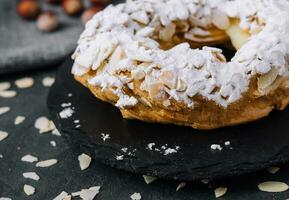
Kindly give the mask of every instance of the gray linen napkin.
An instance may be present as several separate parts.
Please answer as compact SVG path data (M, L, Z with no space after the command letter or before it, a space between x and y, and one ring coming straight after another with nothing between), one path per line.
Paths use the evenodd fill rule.
M53 10L59 13L61 24L58 30L52 33L43 33L36 28L35 22L28 22L20 18L17 13L17 1L13 0L0 0L0 74L15 72L44 67L59 63L73 51L76 45L78 38L84 27L81 23L79 18L68 17L62 12L60 7L50 6L45 5L44 10Z

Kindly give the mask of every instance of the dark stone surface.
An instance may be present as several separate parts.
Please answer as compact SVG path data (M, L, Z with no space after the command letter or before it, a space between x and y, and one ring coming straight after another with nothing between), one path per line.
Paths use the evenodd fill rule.
M73 192L96 185L102 186L101 191L95 199L100 200L130 200L129 196L135 192L141 193L143 200L206 200L215 199L213 190L217 187L223 186L228 187L228 191L226 195L220 199L227 200L286 200L289 196L289 192L277 193L266 193L258 190L257 184L261 182L271 180L289 183L289 164L280 166L281 170L276 175L271 175L265 170L241 176L212 181L207 185L203 184L198 181L194 182L188 182L186 187L177 192L175 190L180 181L169 181L160 179L150 185L146 185L141 176L115 169L102 164L95 159L86 171L81 171L78 164L77 156L82 153L77 147L68 145L67 141L60 137L55 136L48 133L41 136L34 127L35 120L40 116L49 116L46 106L46 100L48 93L48 88L43 87L41 83L42 78L46 76L54 76L55 69L52 70L36 71L22 74L6 76L0 76L0 82L7 81L13 83L16 78L27 76L32 76L35 80L35 84L32 88L24 89L18 89L13 85L12 89L17 91L18 95L16 97L9 99L0 98L0 106L10 106L12 110L8 113L0 116L0 130L8 131L9 137L0 143L0 153L4 156L0 161L0 197L9 197L15 200L50 200L57 196L62 190L69 192ZM58 164L49 168L36 168L34 164L26 163L20 161L21 157L27 154L32 154L38 157L42 160L52 158L58 159ZM38 182L31 180L23 179L22 172L36 171L41 178ZM36 188L36 193L32 196L28 197L23 193L23 184L30 184ZM14 120L17 115L22 115L26 116L26 120L21 124L17 126L13 125ZM271 138L262 140L265 145L275 138L278 133L274 131ZM54 139L58 146L52 147L49 142ZM271 144L273 149L278 147L279 143ZM112 122L108 126L113 126Z
M266 168L271 165L287 162L289 158L289 134L288 136L289 124L287 123L289 116L289 110L282 112L275 112L268 117L259 121L240 126L230 127L209 131L202 131L180 126L158 124L154 123L145 123L140 121L128 120L122 118L118 109L107 103L98 100L85 88L75 81L70 73L72 63L69 59L56 75L57 81L51 90L48 100L48 105L55 123L63 133L63 136L74 146L89 154L93 157L108 165L138 174L145 174L169 179L184 180L188 181L202 179L206 178L210 179L238 175ZM176 154L164 155L163 149L161 152L148 150L146 146L150 143L155 143L157 148L161 149L162 144L173 148L177 146L181 147ZM63 109L60 104L70 102L75 109L73 116L67 119L60 119L59 112ZM211 144L219 144L223 147L222 151L210 149ZM105 133L110 135L110 139L104 142L101 138L101 133ZM116 155L124 155L124 159L120 161L116 160ZM122 152L121 148L129 148L130 154ZM80 127L77 129L74 120L80 120ZM225 141L230 141L232 145L228 146L224 145ZM73 97L68 97L68 93L72 93Z

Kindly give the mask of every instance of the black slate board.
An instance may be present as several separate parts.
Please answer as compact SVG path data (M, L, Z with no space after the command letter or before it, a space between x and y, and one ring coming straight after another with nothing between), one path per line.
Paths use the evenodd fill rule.
M101 190L95 199L100 200L128 200L130 195L135 192L139 192L144 200L205 200L216 199L214 195L214 189L218 187L228 187L228 191L226 195L219 199L226 200L283 200L289 198L289 191L278 193L268 193L259 191L257 186L260 182L267 181L281 181L289 184L289 164L280 166L280 171L273 175L264 170L246 175L211 181L206 185L200 182L188 182L186 187L177 192L175 190L180 181L171 181L159 179L147 186L143 180L142 176L129 173L106 166L94 160L88 169L84 171L80 170L77 158L82 152L77 150L77 146L70 146L64 138L49 134L39 134L34 127L35 120L40 116L49 116L46 106L46 101L48 93L48 88L42 86L41 82L44 77L49 76L54 76L56 70L41 70L15 75L0 76L1 81L8 81L12 84L18 78L29 76L33 77L35 81L35 85L31 88L25 89L19 89L14 86L10 89L18 91L16 98L0 98L0 105L12 107L9 113L0 116L0 130L8 131L9 137L0 143L0 153L4 156L0 161L0 197L9 197L18 200L40 200L53 199L63 190L69 193L77 191L81 189L97 185L101 186ZM19 161L25 154L32 154L43 160L51 158L57 158L58 164L49 168L36 168L34 164ZM22 172L34 171L42 178L38 181L29 180L22 177ZM23 191L23 184L30 184L36 188L36 193L32 196L27 196ZM26 120L21 124L17 126L13 125L14 120L17 115L22 115L26 116ZM49 142L54 139L58 146L52 147Z
M98 100L85 88L75 81L70 73L72 61L68 60L60 69L56 76L56 82L50 91L48 99L48 104L53 120L64 136L72 145L88 153L93 157L104 163L114 167L135 173L145 174L169 179L184 180L194 180L206 178L210 179L238 175L259 170L274 164L283 163L289 161L289 123L287 123L289 116L289 110L281 112L274 112L268 117L259 121L239 126L223 128L211 131L201 131L190 128L171 125L155 124L123 119L118 109L107 103ZM164 156L163 151L159 152L148 150L147 145L153 142L159 148L163 145L170 147L180 146L180 148L177 153ZM70 102L75 111L72 117L65 119L60 119L59 112L64 109L60 104ZM223 147L222 151L214 150L210 149L211 144L219 144ZM104 142L101 138L101 133L105 133L110 135L110 139ZM116 160L116 155L124 155L124 159L121 161ZM80 120L80 127L77 129L74 120ZM130 153L125 153L120 149L128 147ZM231 145L227 146L223 145L225 141L230 141ZM68 93L72 93L72 97L68 97Z

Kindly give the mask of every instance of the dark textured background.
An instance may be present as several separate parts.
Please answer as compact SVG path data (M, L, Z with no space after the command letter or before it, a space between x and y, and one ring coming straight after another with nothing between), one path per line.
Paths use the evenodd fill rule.
M135 192L140 192L144 200L171 200L182 199L186 200L215 199L213 190L217 187L222 186L228 187L228 192L222 199L242 200L247 199L284 200L289 197L289 192L275 194L260 192L257 187L258 183L269 180L289 182L289 165L283 165L277 174L272 175L265 171L211 182L207 185L199 182L191 182L179 192L174 192L179 182L159 180L149 185L145 184L141 176L128 173L105 166L94 160L89 168L85 172L79 169L77 157L81 152L69 146L63 138L48 134L40 135L34 127L35 120L40 116L49 116L46 104L46 100L48 93L48 88L43 87L41 83L42 78L49 75L53 76L56 70L55 63L59 62L73 50L75 43L82 28L78 20L62 16L64 21L58 32L50 34L40 33L35 27L35 23L23 21L15 14L16 0L0 0L0 73L4 73L34 69L39 69L20 74L8 75L0 75L0 82L7 81L13 83L15 79L29 75L35 79L35 84L32 88L24 89L18 89L13 85L12 89L17 91L17 96L10 99L0 98L0 107L7 106L12 107L10 112L0 116L0 130L8 131L9 137L0 143L0 153L4 156L0 161L0 197L8 197L18 200L26 199L45 200L53 199L62 191L73 192L96 185L102 186L101 190L96 199L103 200L127 200ZM41 160L56 158L59 162L55 166L48 168L36 168L34 164L22 162L21 157L27 154L37 155ZM42 177L38 182L22 178L22 172L35 171ZM30 184L36 188L35 195L28 197L23 193L23 184ZM14 118L19 115L26 115L26 119L20 126L13 126ZM48 143L52 140L56 141L58 147L53 147ZM54 67L49 70L39 70L47 66Z
M78 191L82 188L87 188L94 185L98 185L102 186L101 190L96 199L101 200L130 200L129 196L135 192L140 192L144 200L203 200L215 199L214 194L214 189L220 186L224 186L228 187L228 193L220 199L231 200L257 200L261 199L270 200L284 200L289 197L289 192L277 193L266 193L258 190L257 184L261 182L271 180L289 183L289 165L282 165L280 171L273 175L264 170L257 173L215 181L207 185L199 182L191 182L184 188L178 192L174 191L179 183L175 181L158 180L150 185L146 185L141 175L135 175L108 167L101 164L94 160L89 168L85 171L80 170L77 157L81 152L74 148L69 146L63 138L49 134L40 135L34 127L35 120L40 116L49 116L46 104L46 100L48 93L48 88L44 88L41 83L42 78L48 75L54 75L56 69L46 70L41 70L18 75L0 76L0 81L9 81L13 83L15 79L25 76L30 76L35 78L35 84L32 88L24 89L18 89L11 87L19 93L16 97L9 99L0 98L0 106L8 106L12 108L10 112L0 116L0 130L8 131L9 137L0 143L0 154L3 154L4 158L0 160L0 197L9 197L15 200L29 199L42 200L51 200L63 190L70 192ZM56 165L49 168L36 168L34 164L22 162L21 157L27 154L34 154L43 160L51 158L55 158L59 161ZM41 178L38 182L31 180L24 179L21 174L28 171L34 171L38 173ZM35 195L27 198L23 191L23 185L27 183L33 185L36 189ZM26 121L18 126L14 126L13 122L17 115L23 115L27 117ZM48 143L52 140L56 140L57 147L53 147Z

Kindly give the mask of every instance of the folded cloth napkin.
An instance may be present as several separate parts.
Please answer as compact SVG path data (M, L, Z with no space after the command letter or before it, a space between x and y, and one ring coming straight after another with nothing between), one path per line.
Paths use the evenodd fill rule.
M21 71L55 65L59 63L73 51L75 47L79 36L84 27L83 26L79 18L68 17L62 12L60 7L54 6L44 5L43 10L52 10L58 13L61 23L60 27L55 31L51 33L45 33L37 30L35 22L26 21L20 18L17 13L17 1L13 0L0 0L0 74Z

